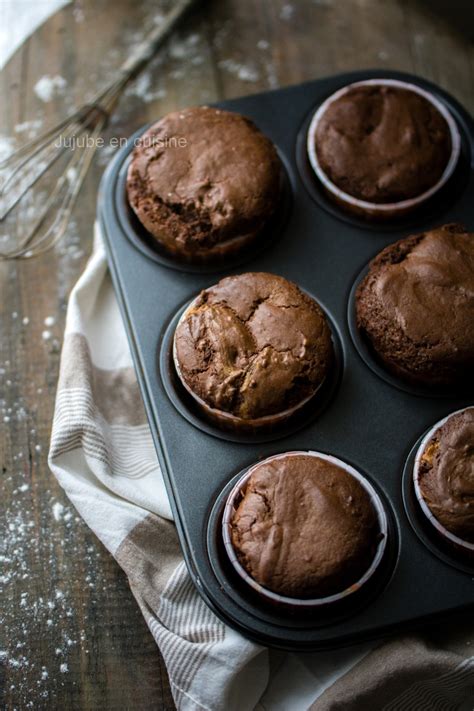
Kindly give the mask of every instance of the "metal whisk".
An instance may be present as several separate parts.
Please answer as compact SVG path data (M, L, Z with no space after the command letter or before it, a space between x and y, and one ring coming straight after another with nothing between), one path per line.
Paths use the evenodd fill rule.
M78 109L57 125L18 149L0 163L0 222L4 222L7 217L36 183L44 176L63 153L72 147L72 153L66 164L63 172L59 175L33 224L12 248L0 252L0 260L15 259L27 259L38 255L52 248L64 235L76 200L89 168L98 144L98 139L108 120L114 107L126 84L141 71L184 14L196 0L178 0L163 22L152 31L120 68L116 79L107 87L96 94L92 101Z

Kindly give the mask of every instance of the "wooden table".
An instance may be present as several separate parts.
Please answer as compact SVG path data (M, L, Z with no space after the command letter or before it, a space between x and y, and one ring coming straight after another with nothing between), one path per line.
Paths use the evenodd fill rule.
M67 297L90 253L98 181L111 151L105 150L98 156L79 201L66 240L55 251L30 262L0 263L0 450L3 479L2 506L6 514L6 532L2 536L1 580L5 589L0 623L2 631L1 649L0 704L9 709L173 709L166 671L154 642L136 606L122 571L78 516L48 470L47 455ZM367 67L395 68L420 74L448 89L470 109L474 110L474 54L472 44L440 16L429 14L430 3L395 0L307 0L289 3L278 0L216 0L188 18L180 33L122 100L105 138L123 136L171 109L259 91L346 70ZM160 2L128 0L82 0L58 12L25 43L8 64L1 81L1 134L22 140L41 126L56 122L72 106L103 84L159 15ZM56 99L42 101L37 83L44 75L63 77L67 82Z

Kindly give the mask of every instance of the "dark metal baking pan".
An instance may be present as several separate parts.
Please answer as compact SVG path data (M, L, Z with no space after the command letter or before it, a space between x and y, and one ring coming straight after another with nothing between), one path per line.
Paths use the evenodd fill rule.
M387 634L401 628L422 624L438 616L462 610L474 603L473 573L462 566L456 567L423 538L411 513L408 517L402 500L409 501L409 454L423 432L446 414L472 403L469 393L418 394L383 377L361 357L350 333L349 296L358 275L372 257L390 242L435 225L456 221L474 227L472 152L473 130L472 120L455 100L439 88L415 76L394 72L365 71L331 77L289 88L220 103L221 107L247 115L275 142L286 167L291 198L284 230L237 269L235 264L215 267L212 274L200 268L189 273L146 255L124 227L124 220L133 223L124 192L124 171L133 143L122 149L106 171L100 189L98 210L115 288L125 322L143 396L186 562L197 589L216 614L243 634L264 644L295 650L321 650ZM162 350L169 347L173 321L182 307L200 291L226 275L243 271L270 271L291 279L316 297L324 307L341 342L342 375L323 409L300 429L284 431L273 441L235 441L185 416L170 396L169 361ZM349 608L321 618L316 615L294 616L264 607L236 582L222 553L219 536L219 517L224 497L236 475L261 458L283 451L307 449L331 453L361 470L377 486L391 519L390 553L377 587ZM380 226L353 218L326 201L309 170L303 148L307 123L313 111L330 93L351 82L376 77L389 77L413 82L433 92L453 112L462 136L462 155L458 170L440 199L401 222Z

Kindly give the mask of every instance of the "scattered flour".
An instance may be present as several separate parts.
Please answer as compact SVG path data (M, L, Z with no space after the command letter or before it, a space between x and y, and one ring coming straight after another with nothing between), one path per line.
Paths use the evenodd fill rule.
M80 23L84 22L85 18L85 16L83 8L79 5L75 5L73 9L73 16L75 20L76 23Z
M104 585L90 587L90 581L98 580L97 569L100 564L100 552L95 545L75 544L74 528L83 525L71 507L54 499L50 491L44 492L33 517L24 498L31 485L24 481L27 469L13 463L18 469L8 470L4 477L6 486L18 481L6 512L6 534L0 538L0 568L5 575L0 576L0 584L7 585L1 594L3 604L0 611L0 623L4 645L0 653L0 662L8 672L9 688L18 700L18 705L10 708L56 708L55 698L57 685L66 683L57 678L73 670L77 662L73 651L79 644L83 653L88 654L86 632L88 624L88 606L97 602L97 591L106 590ZM58 566L57 549L65 546L65 534L68 538L70 549L81 565L69 565L73 585L78 583L91 592L82 599L71 601L69 589L57 586L64 580L62 567ZM31 560L41 560L48 571L47 580L40 582L36 573L34 586L30 578ZM42 654L46 648L55 649L58 658L54 673L44 665ZM63 525L50 527L48 521L52 509L61 515ZM40 535L33 535L40 519ZM68 683L76 685L72 678ZM36 430L31 428L32 437Z
M53 99L64 94L67 86L67 81L62 76L58 75L54 76L45 75L38 80L39 81L35 84L34 91L37 97L42 101L46 103L50 102Z
M218 67L232 74L242 81L254 83L260 79L260 74L254 65L239 63L232 59L227 59L219 62Z
M125 92L125 96L134 96L147 103L162 99L167 95L163 75L162 66L167 60L171 65L166 73L169 80L179 81L189 76L189 67L200 67L204 62L208 46L203 35L196 32L184 35L176 34L171 39L167 51L159 52L150 63L146 71L142 72L133 83L128 86ZM143 34L134 32L129 34L127 41L132 47L138 42L143 41ZM163 16L158 14L153 20L157 24L161 23Z
M145 71L129 86L125 92L127 96L134 96L147 103L166 97L166 92L164 88L158 86L156 89L152 89L152 77L150 72Z
M52 510L53 516L56 521L60 521L62 517L64 510L64 506L59 502L55 502L52 507Z
M182 40L175 36L171 41L169 51L169 56L173 59L190 59L195 53L195 49L202 40L201 36L197 33L193 33Z
M293 5L289 4L285 4L281 9L280 16L281 19L287 21L291 19L293 17L295 9Z
M38 119L39 120L32 120L23 122L15 125L14 129L15 133L19 133L21 134L25 133L29 136L37 132L43 125L43 121Z

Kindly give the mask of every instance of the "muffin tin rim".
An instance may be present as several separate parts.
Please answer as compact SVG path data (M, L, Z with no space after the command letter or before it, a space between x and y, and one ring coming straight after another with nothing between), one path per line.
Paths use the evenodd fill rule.
M294 450L272 455L250 466L246 471L237 481L228 495L224 508L221 525L221 532L226 553L233 567L245 583L260 595L285 606L302 609L309 608L321 608L345 600L358 591L373 578L380 566L387 550L389 531L388 517L382 499L368 478L351 465L335 456L313 450ZM372 504L377 514L380 538L378 542L376 552L370 565L362 576L351 585L338 593L318 598L295 598L279 594L262 585L249 575L239 561L234 549L231 538L231 521L235 508L234 504L243 487L258 467L272 460L302 455L315 457L329 462L343 469L356 479L369 495Z
M357 81L343 86L326 98L313 114L307 132L306 147L311 166L317 178L326 189L335 197L354 208L369 211L373 214L381 214L393 211L399 212L412 209L427 201L443 188L452 176L458 163L461 152L461 135L455 119L448 108L432 93L413 83L401 80L380 77ZM359 199L338 187L327 175L320 165L316 149L316 131L321 118L328 106L355 87L370 85L393 86L414 92L422 96L432 104L444 118L448 126L451 140L451 151L450 156L441 176L435 184L423 193L415 197L391 203L377 203Z

